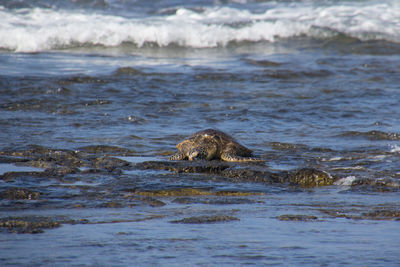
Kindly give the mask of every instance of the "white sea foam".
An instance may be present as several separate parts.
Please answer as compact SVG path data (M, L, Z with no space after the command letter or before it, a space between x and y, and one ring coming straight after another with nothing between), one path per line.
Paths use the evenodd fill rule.
M334 157L330 158L323 158L322 161L340 161L344 159L343 157Z
M390 152L393 153L400 153L400 145L394 144L395 145L390 145Z
M349 176L342 178L338 180L333 184L337 185L346 186L352 186L350 185L354 184L352 183L358 179L354 176Z
M280 38L285 38L303 35L320 38L324 38L340 33L363 40L380 39L396 42L400 42L400 5L393 1L388 0L384 2L372 2L368 4L349 3L340 5L324 6L315 6L305 3L271 6L263 13L254 13L249 10L224 7L208 7L199 12L179 7L174 14L166 16L162 15L136 18L129 18L120 16L69 10L59 10L36 8L31 9L11 10L0 8L0 48L21 52L33 52L87 45L117 46L125 42L129 42L141 47L147 43L152 43L162 47L173 44L185 47L205 48L223 46L231 42L249 41L253 42L266 41L273 42Z

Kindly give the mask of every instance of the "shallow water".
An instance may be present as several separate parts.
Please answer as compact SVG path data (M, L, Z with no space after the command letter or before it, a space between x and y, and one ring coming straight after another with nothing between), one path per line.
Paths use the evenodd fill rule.
M2 175L6 173L7 172L29 172L38 171L42 171L43 169L31 167L25 166L16 166L15 164L5 163L1 163L0 166L0 175Z
M379 194L351 193L349 196L343 188L331 188L307 192L276 193L251 198L256 203L223 205L198 204L184 205L166 201L167 205L161 208L90 209L85 211L67 210L40 212L39 214L60 214L72 217L84 217L91 221L97 220L102 222L94 224L65 225L38 235L13 235L3 236L2 247L2 262L18 265L28 262L37 265L67 264L86 265L124 265L128 264L181 266L190 262L196 265L216 264L221 265L263 264L282 265L350 265L361 262L366 265L383 266L395 266L398 262L398 221L353 220L346 218L333 218L320 211L342 207L355 212L371 205L385 206L393 201L398 204L398 194ZM232 214L241 221L210 224L172 224L170 220L200 214ZM319 217L314 221L280 221L276 217L283 214L311 214Z
M0 212L3 219L10 216L59 222L61 227L48 228L36 235L15 234L4 226L0 238L0 264L5 265L141 265L180 266L189 262L196 265L340 265L399 266L399 221L400 93L400 48L399 7L397 1L308 1L298 2L276 1L194 1L161 1L156 5L141 0L131 4L121 1L43 1L32 3L9 1L0 8L0 163ZM208 128L217 128L233 136L267 162L260 167L276 171L290 171L300 168L315 168L327 172L337 180L334 185L321 188L301 188L293 185L234 182L214 174L192 173L136 169L135 164L145 161L164 161L174 152L176 143L196 131ZM230 216L240 220L190 224L171 221L206 216ZM281 215L315 216L285 221ZM172 195L160 194L160 190L173 190ZM124 161L107 162L107 156ZM29 190L10 194L20 187ZM75 163L90 160L97 163Z

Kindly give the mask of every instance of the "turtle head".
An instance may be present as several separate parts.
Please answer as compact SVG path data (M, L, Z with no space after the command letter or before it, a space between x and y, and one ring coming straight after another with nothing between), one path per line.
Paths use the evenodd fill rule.
M202 152L201 150L200 152L200 150L196 148L197 149L191 149L188 154L188 159L191 161L197 159L201 159L205 158Z
M210 160L214 158L215 157L216 149L213 147L203 147L201 146L190 150L188 155L188 159L191 160L201 159L204 160Z

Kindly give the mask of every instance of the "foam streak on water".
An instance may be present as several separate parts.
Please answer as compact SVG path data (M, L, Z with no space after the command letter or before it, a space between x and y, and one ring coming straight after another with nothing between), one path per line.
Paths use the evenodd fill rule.
M279 4L264 6L257 12L245 8L225 7L216 6L212 7L205 7L200 10L178 7L173 14L166 15L136 16L130 17L109 13L92 11L88 12L72 9L54 9L42 8L18 9L0 9L0 48L21 52L35 52L81 46L101 45L106 46L118 46L125 42L134 43L138 48L150 43L162 47L174 44L184 47L207 48L227 45L232 42L241 42L246 41L255 42L266 41L273 42L280 38L288 38L303 35L319 38L327 38L338 34L342 34L363 40L385 40L393 42L400 42L400 6L394 1L374 1L368 5L364 3L344 3L332 6L321 6L310 4Z

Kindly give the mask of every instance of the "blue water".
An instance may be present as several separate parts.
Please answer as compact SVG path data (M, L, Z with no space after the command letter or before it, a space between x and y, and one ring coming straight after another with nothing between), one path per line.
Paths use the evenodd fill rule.
M72 174L44 181L30 176L12 180L0 180L0 189L26 187L42 193L39 200L0 200L0 217L36 215L64 217L77 220L87 219L90 224L68 224L36 234L14 234L3 230L0 234L0 265L5 266L38 265L42 266L67 265L101 266L266 265L299 266L399 266L399 218L367 218L362 214L383 210L399 211L400 101L400 7L397 1L189 1L54 1L42 0L33 2L8 1L0 6L0 151L19 151L37 145L60 150L79 150L84 146L105 145L130 149L132 158L119 156L134 163L146 160L166 160L180 140L201 129L216 128L228 133L253 150L256 156L264 158L268 167L277 171L308 167L321 169L341 179L335 186L307 189L252 183L234 183L218 179L212 175L150 171L127 170L117 174ZM157 197L165 206L151 206L138 203L126 189L138 188L144 190L179 188L183 187L261 193L248 196L187 196L195 201L187 203L175 202L180 197ZM205 224L175 224L170 221L201 215L230 215L240 220ZM289 214L317 216L314 221L280 221L277 216ZM385 188L351 186L353 181L391 181ZM2 161L4 172L26 168ZM123 203L123 208L107 208L102 204L113 201ZM227 200L237 200L240 204L220 204ZM88 192L98 197L85 197Z
M96 218L110 221L119 218L138 220L137 222L108 223L77 225L65 225L60 228L35 235L3 235L1 244L2 248L2 262L12 265L22 265L27 263L35 265L106 265L122 266L131 264L143 266L182 266L188 263L196 265L276 265L295 266L300 265L323 266L352 265L395 266L399 264L398 257L399 234L397 221L352 220L344 218L331 218L317 211L321 203L331 209L344 205L354 211L370 204L386 205L392 201L397 201L398 196L393 194L376 195L354 194L350 195L342 194L339 188L324 190L316 190L312 192L292 193L270 195L254 198L263 203L221 206L205 205L178 205L170 202L163 208L100 209L81 211L62 210L58 212L50 211L40 214L73 214L91 219ZM169 222L174 219L195 214L214 214L216 213L235 214L241 221L211 224L189 224L177 225ZM311 214L320 216L317 221L307 222L279 221L275 217L284 214ZM162 215L166 217L158 219L139 220L153 215Z

